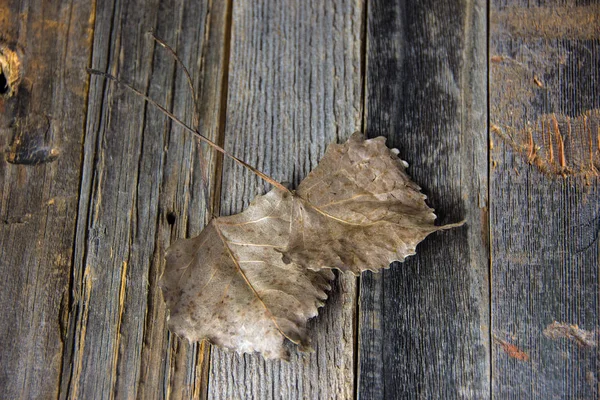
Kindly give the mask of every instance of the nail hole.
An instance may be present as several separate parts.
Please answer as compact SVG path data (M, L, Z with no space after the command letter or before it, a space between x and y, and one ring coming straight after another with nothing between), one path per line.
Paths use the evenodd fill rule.
M176 214L173 212L169 212L166 217L167 221L168 224L171 225L175 224L176 220Z

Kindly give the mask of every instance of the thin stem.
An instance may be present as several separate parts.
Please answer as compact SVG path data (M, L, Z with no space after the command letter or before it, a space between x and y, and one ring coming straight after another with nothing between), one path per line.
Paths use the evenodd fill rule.
M249 170L267 182L281 190L286 192L291 193L286 187L269 176L242 160L234 156L221 147L190 127L158 103L130 85L123 82L117 78L107 73L89 68L87 70L89 74L101 76L113 81L127 88L156 107L173 121L178 124L187 131L194 134L202 141L206 143L210 146Z
M173 48L169 46L166 42L159 38L152 32L147 32L153 39L155 41L169 52L176 62L182 69L185 73L192 97L194 110L193 123L194 129L198 129L199 120L198 122L199 113L196 100L196 96L191 75L189 71L185 65L176 53Z

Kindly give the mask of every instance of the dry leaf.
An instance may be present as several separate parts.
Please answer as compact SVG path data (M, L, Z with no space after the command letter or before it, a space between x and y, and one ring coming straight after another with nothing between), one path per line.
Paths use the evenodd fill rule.
M416 245L432 232L461 224L435 227L433 210L425 204L425 197L405 172L406 164L397 157L398 151L387 149L384 137L364 141L362 134L356 133L343 145L332 144L319 164L299 186L295 193L276 187L264 196L259 196L242 214L214 219L198 237L177 242L168 250L166 268L160 283L170 312L169 326L176 333L194 341L205 338L216 344L242 352L258 352L267 358L285 358L284 338L308 348L307 321L315 315L325 299L334 268L357 274L365 270L377 271L415 252Z
M378 271L389 266L392 261L404 261L405 257L415 254L417 244L432 232L457 226L461 223L440 227L434 225L435 215L425 202L426 196L420 192L420 187L411 181L404 169L409 165L398 158L398 151L385 146L385 137L367 140L359 133L355 133L345 144L331 144L320 163L300 184L296 193L296 206L293 213L294 223L288 249L284 253L284 259L293 261L309 269L318 270L325 268L334 268L358 274L366 270Z
M289 234L290 216L289 202L283 201L292 194L275 189L265 195L257 197L247 210L237 215L213 219L197 238L177 241L167 252L165 271L160 283L170 312L169 327L176 333L194 341L206 339L215 344L246 353L259 352L266 358L287 358L288 354L283 345L284 337L306 349L309 345L306 324L309 319L317 315L317 308L323 305L329 285L334 276L331 271L308 271L294 263L284 263L279 248L285 248Z

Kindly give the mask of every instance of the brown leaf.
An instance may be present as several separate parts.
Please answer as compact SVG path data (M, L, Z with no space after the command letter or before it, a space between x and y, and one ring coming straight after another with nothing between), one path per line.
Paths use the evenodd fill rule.
M292 196L288 193L275 189L265 195L257 197L247 210L240 214L213 219L197 238L177 241L167 252L165 272L160 283L170 312L169 327L176 333L194 342L206 338L215 344L245 353L259 352L266 358L287 358L288 354L282 345L285 337L304 348L310 347L305 325L309 319L317 315L317 310L327 297L325 292L330 289L329 282L334 276L331 271L308 271L294 263L284 263L279 248L285 247L290 224L287 198Z
M344 145L331 144L320 163L299 186L295 193L275 188L265 195L257 197L245 211L236 215L214 219L198 237L176 242L167 252L165 272L160 282L170 313L169 327L176 333L194 341L206 338L213 343L242 352L260 352L266 358L288 357L283 345L284 337L305 348L309 346L306 328L308 319L316 316L318 307L322 306L335 268L357 274L365 270L377 271L414 253L416 245L431 232L459 225L435 226L433 210L425 204L425 197L405 172L406 164L397 157L397 150L387 149L384 138L364 140L361 134L355 134Z
M405 170L408 165L397 157L398 151L385 146L385 138L380 137L366 141L360 133L355 133L345 144L330 144L320 164L300 184L296 193L298 200L298 210L294 212L294 223L288 249L284 253L286 258L312 270L334 268L359 274L367 269L376 272L395 261L403 261L407 256L415 254L416 245L432 232L461 225L461 223L439 227L434 225L435 215L425 202L426 196L420 192L420 187L411 181Z

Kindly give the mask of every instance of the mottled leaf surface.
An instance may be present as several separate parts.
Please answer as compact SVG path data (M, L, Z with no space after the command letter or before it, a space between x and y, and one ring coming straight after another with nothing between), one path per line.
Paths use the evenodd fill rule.
M305 349L309 347L306 321L317 315L318 309L326 299L333 268L358 274L365 270L377 271L414 253L417 244L433 231L458 225L434 226L435 215L425 202L425 197L404 171L408 165L397 157L397 150L386 148L384 137L366 140L358 132L342 145L332 144L319 164L299 186L296 193L275 188L265 195L257 197L243 213L213 219L198 237L177 241L167 252L165 272L160 282L170 313L169 327L176 333L194 341L206 338L215 344L244 353L260 352L265 358L288 358L283 342L286 338Z
M309 269L318 270L325 268L333 268L358 274L366 270L377 272L394 261L403 261L407 256L415 254L417 244L432 232L457 226L462 223L439 227L434 225L435 215L425 202L426 196L420 192L420 187L411 181L405 170L408 164L398 158L398 150L386 147L383 136L365 141L360 133L355 133L345 144L330 144L320 164L300 184L296 193L299 200L294 212L294 222L289 247L284 256Z
M287 338L305 348L309 347L306 324L309 319L317 315L317 310L327 297L326 290L330 290L329 281L334 277L331 271L309 271L294 263L283 263L281 251L286 245L291 223L290 217L291 195L276 188L265 195L257 197L245 212L235 215L213 219L197 238L177 241L167 252L165 272L161 280L164 296L171 313L169 325L174 332L193 341L198 341L205 338L218 345L246 353L259 352L266 358L288 358L282 341Z

